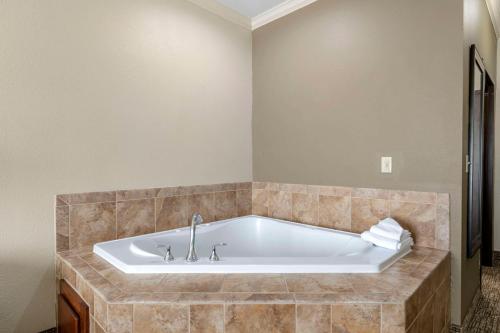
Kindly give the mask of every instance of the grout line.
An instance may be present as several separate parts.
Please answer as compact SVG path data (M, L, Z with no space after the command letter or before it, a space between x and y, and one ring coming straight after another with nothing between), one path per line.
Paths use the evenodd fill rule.
M383 317L382 303L381 305L380 303L379 308L380 319L379 328L379 333L382 333Z
M187 322L188 328L188 333L191 333L191 304L187 304L188 318L188 324Z
M333 331L333 306L334 305L330 304L330 332L332 333Z
M68 206L68 250L72 249L71 248L71 229L71 206ZM57 231L56 233L56 238L57 236Z
M295 329L297 332L297 328L298 324L297 326L298 321L297 317L298 311L298 305L295 301L295 323L294 327L295 325Z
M114 213L115 217L115 239L118 239L118 205L116 201L115 202L114 204L115 208L115 215Z

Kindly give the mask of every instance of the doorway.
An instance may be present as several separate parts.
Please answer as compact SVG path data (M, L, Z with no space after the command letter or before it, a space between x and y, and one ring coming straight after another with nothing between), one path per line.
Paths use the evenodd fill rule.
M468 184L467 206L468 210L467 221L467 257L472 258L480 249L481 264L485 266L493 266L493 213L494 203L493 199L494 193L494 123L495 85L493 80L486 70L482 58L474 45L471 47L470 60L469 123L469 139L467 160Z

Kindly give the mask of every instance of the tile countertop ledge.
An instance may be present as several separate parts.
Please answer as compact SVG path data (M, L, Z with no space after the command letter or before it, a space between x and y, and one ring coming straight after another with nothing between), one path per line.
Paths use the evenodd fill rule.
M427 248L415 248L412 252L381 273L373 274L125 274L95 254L89 249L61 252L56 255L56 274L58 279L64 279L78 291L86 302L91 302L85 297L91 290L84 290L90 288L109 303L142 303L146 302L163 303L279 303L310 303L355 302L396 303L404 302L421 289L436 289L445 277L450 277L450 252Z
M429 300L439 299L438 294L449 295L450 271L450 255L448 251L419 247L415 247L413 251L381 273L375 274L125 274L92 252L90 248L56 253L56 277L67 281L89 305L91 313L96 322L109 320L110 312L113 306L130 306L140 304L177 304L182 305L209 304L283 304L331 304L360 304L364 303L379 305L383 316L385 310L401 309L402 313L398 311L403 331L425 324L425 320L418 320L423 308L431 308ZM449 312L449 306L445 305L443 311ZM443 315L448 323L448 315Z

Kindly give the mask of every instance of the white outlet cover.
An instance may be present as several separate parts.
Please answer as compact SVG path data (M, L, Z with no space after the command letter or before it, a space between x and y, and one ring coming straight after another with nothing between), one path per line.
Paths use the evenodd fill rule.
M381 157L381 173L389 174L392 173L392 157L388 157L384 156L385 157Z

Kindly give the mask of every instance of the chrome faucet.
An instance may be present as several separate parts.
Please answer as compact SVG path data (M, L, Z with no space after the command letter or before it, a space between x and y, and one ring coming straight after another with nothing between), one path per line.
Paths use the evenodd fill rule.
M196 225L199 224L203 223L203 219L201 215L198 213L194 213L191 220L190 236L190 240L189 249L188 253L186 257L186 261L190 262L194 262L198 261L198 257L197 256L195 247L195 243Z

